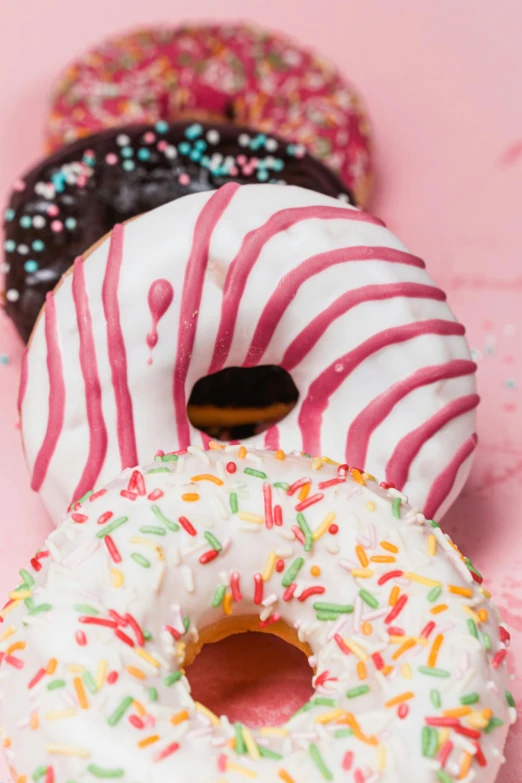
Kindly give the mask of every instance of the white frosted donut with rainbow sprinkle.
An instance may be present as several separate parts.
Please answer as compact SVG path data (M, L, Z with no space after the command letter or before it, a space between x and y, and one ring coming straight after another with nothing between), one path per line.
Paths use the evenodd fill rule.
M290 414L254 443L269 448L298 448L306 453L325 454L381 476L405 493L429 516L441 515L458 495L468 474L475 446L476 368L463 333L446 303L445 293L436 287L420 261L376 218L321 194L291 186L226 184L219 191L186 196L119 227L64 279L49 299L33 333L26 357L20 395L23 439L33 484L56 522L70 503L99 483L109 480L122 469L151 460L158 442L177 449L209 440L190 424L186 409L191 390L198 379L228 367L280 366L290 373L301 396Z
M316 783L345 780L355 783L493 783L500 766L509 723L516 718L505 661L509 636L476 570L438 526L410 507L399 491L380 487L370 476L323 459L230 446L161 456L149 467L126 471L122 477L79 502L37 555L2 613L3 631L0 642L1 732L15 782L32 778L37 783L115 779L125 783L234 783L256 779L260 783ZM309 651L315 693L309 702L283 726L251 729L214 714L192 699L184 668L205 639L215 639L246 628L266 630L293 640Z

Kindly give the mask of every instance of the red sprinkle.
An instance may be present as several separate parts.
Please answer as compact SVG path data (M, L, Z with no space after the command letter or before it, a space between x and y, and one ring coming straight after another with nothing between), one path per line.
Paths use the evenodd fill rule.
M162 497L163 497L164 493L161 489L158 488L154 490L148 495L148 500L154 501Z
M387 631L390 635L397 636L405 636L405 630L399 627L395 626L389 626L387 630Z
M75 635L76 640L78 645L81 646L86 646L87 644L87 639L86 634L82 631L77 631Z
M113 671L108 674L107 679L107 683L111 685L116 683L117 679L118 680L119 676L118 672L114 671Z
M384 620L385 624L391 623L400 613L408 600L408 596L404 594L399 597L396 603L392 608L390 612Z
M41 550L43 551L37 553L34 557L38 560L44 559L50 556L50 554L48 550Z
M378 585L382 586L383 585L390 580L394 578L398 578L403 575L403 571L399 570L394 570L396 571L391 571L384 574L380 577L378 581Z
M109 615L114 621L115 619L116 624L121 626L123 627L127 627L128 623L126 619L114 610L113 609L109 609Z
M485 757L480 745L477 741L473 743L475 745L476 751L475 758L477 762L480 766L484 767L488 764L487 763L486 757Z
M277 561L275 566L276 572L280 573L284 570L285 564L283 559L279 558Z
M448 739L442 746L440 750L438 755L438 759L441 765L441 768L444 768L448 758L451 753L453 749L453 743Z
M274 522L276 526L282 526L283 522L282 511L282 509L280 505L275 505L274 508Z
M6 655L4 659L6 663L10 665L19 670L23 669L25 665L24 661L14 656L10 655Z
M375 666L378 670L380 670L385 666L384 661L382 657L379 653L375 653L371 656Z
M346 645L340 634L334 634L334 639L340 649L344 654L349 655L351 654L351 651Z
M197 531L190 522L185 516L181 516L177 519L187 533L192 536L197 536Z
M315 683L315 688L320 687L324 685L327 681L337 681L337 678L331 677L328 675L330 674L328 670L326 670L323 672L316 678Z
M290 496L294 495L299 489L308 484L311 484L311 478L303 478L298 480L291 485L287 491L287 494Z
M499 650L498 650L494 657L493 656L492 662L491 664L494 669L497 669L503 661L507 654L507 650L504 648Z
M279 621L280 619L280 615L275 613L270 616L266 621L260 621L259 626L260 628L264 628L273 624Z
M135 470L132 474L127 488L129 492L137 492L139 496L144 496L146 492L145 484L143 476L139 470Z
M272 509L272 489L269 483L264 483L263 486L264 510L265 522L267 529L273 528L274 524L273 514Z
M434 629L436 624L434 621L430 621L426 625L421 632L420 636L426 638L428 638Z
M348 464L340 464L337 469L337 473L339 477L345 477L348 473L350 469Z
M456 718L444 717L426 717L425 720L426 724L433 727L445 727L457 729L460 725L460 721Z
M397 713L400 720L401 719L405 719L409 713L409 708L408 704L404 703L403 703L399 705Z
M291 527L291 529L295 536L300 542L303 546L305 543L305 539L304 535L301 530L297 525Z
M97 524L99 525L103 525L107 523L113 516L113 512L109 511L101 515L98 520Z
M45 779L45 783L54 783L55 779L54 770L52 766L48 766L46 772Z
M83 514L76 513L72 513L71 516L72 520L76 523L81 524L87 521L88 520L88 516Z
M227 472L231 474L235 473L237 469L237 465L232 461L227 463L226 468Z
M106 547L113 562L118 563L122 561L121 555L118 549L111 536L108 535L104 537L104 542Z
M261 574L258 573L254 575L255 590L254 595L254 602L257 606L262 603L264 590L264 585L263 580Z
M145 724L144 723L139 717L135 715L131 715L129 718L129 723L135 727L135 728L140 729L140 730L145 728Z
M120 493L121 496L128 499L132 501L136 501L138 497L138 495L136 492L132 492L127 490L121 490Z
M505 643L510 641L511 637L509 632L504 626L500 625L499 628L500 639L502 643Z
M88 616L83 616L79 618L79 622L83 624L90 625L94 625L113 629L117 627L115 620Z
M473 571L470 571L472 577L478 584L482 584L483 580L483 577Z
M285 591L283 595L283 600L286 602L290 601L293 597L296 589L297 589L297 583L291 583Z
M341 477L337 477L339 478L335 478L322 482L318 483L317 487L322 490L327 488L341 483L345 483L344 479Z
M476 740L480 739L482 735L480 731L472 729L459 725L454 727L455 732L471 739L475 739Z
M32 558L34 559L31 559L30 563L33 569L37 572L41 571L42 570L42 566L36 558Z
M94 493L89 497L89 501L92 502L106 494L107 490L106 489L102 489Z
M324 498L324 494L318 493L314 495L307 498L303 501L296 505L295 509L298 513L313 505L319 502Z
M145 646L145 638L143 632L141 628L134 617L129 613L125 614L125 619L134 632L138 646L143 647Z
M213 549L211 549L201 555L199 559L199 562L204 565L212 561L218 556L219 552Z
M354 783L365 783L365 777L361 770L357 768L354 772Z
M240 576L238 572L233 572L231 575L230 584L232 595L233 600L236 602L240 602L243 598L240 589Z
M167 625L164 626L164 627L166 631L167 631L172 635L175 640L175 641L179 641L181 639L181 635L176 629L171 626Z
M353 763L353 759L354 755L352 751L347 751L343 758L342 765L343 770L348 771L351 769Z
M226 772L227 768L227 756L223 753L218 756L217 762L218 770L221 774L222 773Z
M155 755L153 759L156 763L161 761L165 759L170 756L179 749L180 746L179 743L173 742L162 751Z
M328 531L331 535L335 535L337 534L339 530L339 526L337 524L333 523L333 524L329 526Z
M116 637L119 639L128 646L134 649L135 645L135 644L131 638L126 634L119 629L118 628L115 632Z
M302 602L306 601L310 596L322 594L325 592L325 587L318 585L316 586L312 586L304 590L301 594L298 599L301 603Z

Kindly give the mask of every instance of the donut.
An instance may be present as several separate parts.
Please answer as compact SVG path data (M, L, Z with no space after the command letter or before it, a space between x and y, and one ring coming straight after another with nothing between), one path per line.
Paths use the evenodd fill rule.
M27 341L48 291L52 290L77 256L119 223L188 193L215 189L231 180L242 182L282 182L310 188L353 203L353 198L338 177L307 153L302 145L288 143L270 135L235 126L193 122L167 123L159 120L155 125L140 125L103 131L85 140L76 141L41 162L15 184L4 217L5 243L5 307L23 339Z
M297 447L305 453L324 454L386 478L430 517L444 512L462 489L475 449L476 370L460 325L449 310L444 292L434 286L420 259L410 254L379 219L332 198L299 187L264 184L242 186L230 182L217 191L188 195L116 228L92 253L85 253L51 296L37 323L24 359L20 392L21 428L32 484L56 522L69 503L125 468L153 459L157 442L167 443L172 450L208 442L208 437L191 425L186 408L196 382L229 368L239 368L244 379L256 367L278 367L290 375L300 397L288 416L251 442L272 449Z
M493 783L501 764L508 726L516 717L506 664L509 637L479 573L437 525L409 506L403 494L359 471L321 458L224 446L205 451L195 446L178 453L164 453L145 468L128 469L116 480L78 502L22 575L2 614L7 629L0 641L2 674L1 730L14 780L56 781L110 779L156 783L232 783L254 779L264 783L317 783L340 780L369 783L452 783L458 780ZM203 644L249 629L276 634L308 652L314 695L285 725L252 729L217 715L192 698L185 671Z
M365 202L369 189L371 170L368 121L357 94L336 68L285 36L268 32L253 25L227 23L144 29L107 40L70 65L56 84L48 122L48 149L52 151L66 143L107 128L125 124L175 120L187 116L245 125L305 146L309 152L339 174L360 204Z

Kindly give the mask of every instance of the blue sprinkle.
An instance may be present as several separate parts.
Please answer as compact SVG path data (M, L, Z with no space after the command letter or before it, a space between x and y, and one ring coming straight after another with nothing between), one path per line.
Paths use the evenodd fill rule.
M203 139L199 139L194 143L195 148L202 151L206 149L207 147L207 142Z
M8 252L13 252L16 248L16 242L10 239L5 241L4 246L5 250Z
M76 227L77 223L76 219L72 217L68 217L65 221L65 227L70 230L72 230Z
M159 121L155 124L155 128L158 133L166 133L168 130L169 126L167 122L165 121Z
M186 128L185 135L188 139L193 140L202 135L203 129L202 125L198 123L194 123Z
M131 160L124 160L122 164L123 168L127 171L131 171L135 169L135 163Z
M185 155L189 154L189 153L191 149L191 145L187 142L182 142L178 145L178 149L180 153Z
M32 225L32 220L30 216L26 215L25 215L20 218L20 224L22 228L30 228Z
M263 169L257 171L257 179L260 181L266 181L269 179L269 175L267 171Z
M129 158L133 157L134 153L134 151L132 147L128 146L124 147L120 150L120 152L121 156L125 158Z
M43 250L45 246L44 242L42 240L38 239L33 241L32 245L32 249L37 252L39 252Z
M29 273L33 273L37 271L38 267L38 262L32 259L30 260L29 260L24 263L24 267L25 271Z
M9 208L5 210L4 215L4 219L9 222L13 220L15 216L15 210L11 208Z
M142 161L146 161L150 159L151 155L150 150L146 148L140 148L138 151L137 155L138 159Z
M193 149L190 154L190 159L196 162L200 160L202 156L202 152L200 151L201 150Z

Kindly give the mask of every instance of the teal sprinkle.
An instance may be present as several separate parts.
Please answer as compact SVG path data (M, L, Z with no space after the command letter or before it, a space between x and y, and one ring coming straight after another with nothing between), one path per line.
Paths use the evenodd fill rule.
M30 610L29 615L31 616L35 616L40 614L43 613L51 611L54 607L50 604L43 604L39 605L34 607L34 608Z
M433 520L426 520L431 527L436 528L440 528L440 524Z
M190 627L190 619L189 617L185 617L184 619L183 617L183 624L185 632L189 632L188 631Z
M400 519L401 517L400 512L402 501L403 500L399 497L395 497L392 501L392 511L393 515L396 519Z
M318 612L316 613L316 617L318 621L335 621L338 619L339 615L338 613L330 612L322 611L324 612Z
M147 535L151 535L166 536L167 532L164 528L159 527L155 526L143 526L139 528L139 532Z
M4 244L4 248L6 252L13 252L16 248L16 243L12 240L6 240Z
M66 687L66 681L64 680L54 680L47 684L47 690L52 691Z
M151 510L158 520L164 524L167 528L173 532L177 532L180 528L179 524L176 523L166 518L157 505L151 506Z
M453 783L454 779L447 773L443 770L438 770L436 774L437 774L437 778L440 782L441 783Z
M178 149L181 155L188 155L191 149L191 145L187 142L182 142L178 144Z
M199 123L194 123L186 128L185 133L186 138L190 140L194 140L198 138L203 132L203 126Z
M37 271L38 267L38 265L37 261L33 259L28 259L24 264L24 269L27 273L31 274Z
M480 699L479 693L473 692L460 697L460 703L463 705L472 705L478 702Z
M312 704L315 706L320 706L335 707L336 703L335 699L333 699L322 697L316 697L312 699Z
M82 675L82 679L86 687L91 694L97 694L98 689L90 672L86 672Z
M242 755L246 754L248 749L244 740L243 733L243 728L241 722L235 722L234 725L235 735L236 741L235 750L238 755Z
M367 685L363 685L350 689L346 694L347 698L352 699L366 694L370 691L370 687Z
M125 158L129 158L133 157L134 153L134 151L131 146L128 146L121 148L120 152L121 156Z
M137 553L132 553L131 558L138 564L144 568L150 568L151 566L151 562L146 558L142 555Z
M207 143L206 141L202 139L198 139L195 143L194 147L199 150L204 151L207 147Z
M20 226L23 228L27 228L31 227L32 223L32 220L30 216L26 215L25 215L20 218Z
M110 769L98 767L97 765L90 765L87 767L87 771L94 776L98 778L104 779L115 778L122 778L125 774L124 769L118 768Z
M115 710L109 717L107 722L109 726L113 727L117 725L122 719L126 713L132 705L134 700L132 696L129 696L124 698Z
M183 676L181 672L177 671L170 674L166 676L163 680L163 684L167 687L169 687L177 683Z
M267 474L261 471L253 469L248 467L244 469L244 473L251 476L262 479L266 479L267 478Z
M478 639L479 637L477 626L475 622L472 618L468 618L467 621L468 628L469 632L474 638Z
M155 468L152 468L146 471L147 475L151 474L164 473L169 473L171 472L170 468L166 467L159 467Z
M222 551L222 546L216 537L211 533L211 532L207 531L203 534L205 538L211 547L216 551Z
M68 217L65 221L65 227L70 230L74 230L75 226L76 227L77 223L76 219L72 217Z
M304 559L298 556L292 563L287 570L283 577L282 584L285 587L289 587L292 583L304 564Z
M288 483L284 482L277 482L272 485L276 488L279 488L284 490L285 491L289 491L287 490L291 487L290 486Z
M202 154L201 150L195 149L191 150L191 151L189 156L192 161L199 162L202 156Z
M354 609L354 605L343 605L331 603L321 602L317 602L313 604L314 611L322 611L331 612L337 614L348 614L353 613Z
M11 208L9 208L5 210L4 215L4 219L9 222L13 220L15 216L15 210Z
M359 595L364 602L374 609L378 608L379 604L378 600L369 592L363 589L359 590Z
M142 161L146 161L150 159L150 150L149 150L145 148L140 148L138 151L137 155L138 159Z
M166 121L161 120L161 121L156 122L155 127L156 131L159 133L165 133L168 131L169 125Z
M428 726L424 726L422 729L422 756L429 758L433 758L437 752L439 743L438 738L438 733L435 728Z
M440 678L449 678L451 675L449 671L441 669L424 666L418 667L418 671L423 674Z
M300 528L305 538L304 550L307 552L311 551L313 544L312 532L309 527L303 514L298 512L297 517L297 521Z
M337 739L349 737L353 735L353 730L349 728L345 728L347 729L339 729L335 731L333 736Z
M491 650L492 646L491 638L487 633L483 632L482 634L481 632L481 639L484 649L487 651Z
M159 697L157 689L153 687L151 687L148 692L149 700L152 702L157 702Z
M43 241L41 240L34 240L32 244L32 249L37 252L40 252L44 249L45 245Z
M257 746L259 753L262 758L266 758L274 760L279 760L284 759L282 755L262 746Z
M427 600L432 603L436 601L438 599L442 592L442 588L438 586L434 586L429 592L427 596Z
M494 729L500 727L504 725L504 721L499 718L495 717L492 717L485 728L484 727L484 732L487 734L491 733Z
M97 538L103 538L113 532L128 521L128 517L123 516L104 526L96 533Z
M98 610L93 607L89 605L76 604L73 609L79 613L85 615L93 616L97 616L100 614Z
M238 505L238 497L236 493L231 493L230 496L230 507L233 514L237 514L239 506Z
M224 585L220 585L216 588L211 604L212 608L216 608L221 605L225 596L226 592L226 588Z
M515 701L513 696L511 692L507 690L505 692L505 697L509 707L514 708L516 707Z
M440 709L442 703L442 699L440 691L437 689L432 689L430 692L430 698L433 705L436 709Z
M309 747L310 756L316 765L320 772L324 780L332 781L334 778L332 773L326 765L317 747L314 743L311 743Z

